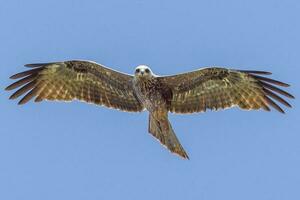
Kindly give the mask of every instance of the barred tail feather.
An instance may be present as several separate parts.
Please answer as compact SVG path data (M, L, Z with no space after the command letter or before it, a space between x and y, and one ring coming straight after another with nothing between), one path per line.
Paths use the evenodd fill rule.
M149 133L151 133L155 138L159 140L161 144L171 151L172 153L176 154L185 159L189 159L189 158L187 154L177 138L173 129L168 119L160 120L155 119L150 113L149 118Z

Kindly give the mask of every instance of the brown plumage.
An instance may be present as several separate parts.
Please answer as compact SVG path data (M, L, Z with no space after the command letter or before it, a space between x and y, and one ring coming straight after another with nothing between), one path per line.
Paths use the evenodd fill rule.
M154 75L149 67L142 65L137 67L134 76L115 71L102 65L88 61L66 61L62 62L32 64L24 65L32 69L11 76L11 79L20 79L7 87L6 90L19 89L10 96L10 99L14 99L24 95L19 102L19 104L26 104L30 99L35 98L35 102L39 102L43 100L53 100L70 101L75 99L95 104L130 112L140 112L146 109L149 111L149 126L148 131L172 152L184 158L188 158L187 154L178 140L168 119L168 112L179 113L186 113L205 112L207 109L216 110L228 108L235 106L248 110L255 110L262 109L270 112L270 106L283 114L285 112L277 103L290 107L292 106L279 95L289 98L294 98L292 95L278 87L288 87L288 84L265 77L264 75L270 75L270 72L258 71L235 70L217 67L205 68L191 72L169 76L158 76Z
M70 101L75 99L87 102L114 108L126 111L137 112L143 110L143 107L136 97L131 83L132 79L132 76L115 71L95 63L86 61L66 61L68 62L63 62L39 64L29 64L24 66L28 67L32 67L33 69L13 75L11 78L16 79L22 78L22 79L12 84L5 89L10 90L20 87L9 99L14 99L24 94L26 95L19 101L19 104L24 104L34 97L36 102L44 100L57 100Z
M288 87L289 85L285 83L257 75L270 75L270 72L258 71L254 71L232 70L224 68L206 68L199 70L182 74L172 76L158 77L163 82L170 88L172 88L173 96L170 107L170 112L179 113L186 113L203 112L207 109L216 110L237 106L243 109L250 110L264 109L264 110L269 111L271 106L280 112L284 113L283 109L276 103L270 99L270 97L286 106L291 107L291 105L275 93L278 93L289 98L294 98L292 95L275 86L276 85L284 87Z

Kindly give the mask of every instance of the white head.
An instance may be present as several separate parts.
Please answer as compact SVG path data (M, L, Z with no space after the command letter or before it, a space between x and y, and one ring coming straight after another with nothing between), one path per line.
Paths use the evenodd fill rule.
M149 67L145 65L140 65L136 67L135 72L135 77L142 78L150 78L154 76L154 75Z

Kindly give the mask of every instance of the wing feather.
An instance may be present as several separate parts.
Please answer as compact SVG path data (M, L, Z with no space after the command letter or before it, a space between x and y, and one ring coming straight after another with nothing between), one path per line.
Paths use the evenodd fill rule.
M41 68L35 68L37 69L33 69L21 72L14 75L9 78L13 79L17 79L22 78L28 75L35 75L43 69Z
M261 71L239 70L234 70L216 67L206 68L186 73L176 75L159 77L160 80L172 89L173 98L171 99L170 111L177 113L186 113L203 112L207 109L215 110L229 108L234 106L238 106L243 109L252 110L263 109L270 112L269 106L274 108L280 112L284 113L283 109L276 103L278 102L288 107L292 107L289 103L277 94L279 94L289 98L294 98L294 96L274 85L285 87L289 86L288 84L258 75L270 75L270 72Z
M12 79L20 79L6 88L6 90L10 90L22 87L12 94L10 98L14 99L24 94L24 97L20 100L19 104L24 104L35 97L35 102L39 102L43 100L53 100L70 101L75 99L83 101L126 111L138 112L143 110L143 107L136 97L132 84L132 76L119 72L113 70L96 63L88 61L63 61L65 62L29 64L24 66L32 68L32 69L11 76Z
M28 76L19 80L20 81L17 81L10 85L5 89L9 90L12 90L26 84L26 83L30 82L36 78L36 75L34 74L32 74Z

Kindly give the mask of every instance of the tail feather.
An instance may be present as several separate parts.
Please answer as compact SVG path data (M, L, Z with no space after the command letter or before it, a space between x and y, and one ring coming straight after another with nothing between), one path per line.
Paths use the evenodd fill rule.
M156 120L150 113L149 118L149 133L151 133L155 138L159 140L161 144L171 151L171 152L176 154L185 159L189 159L188 155L187 154L177 138L173 129L168 119L162 120Z

